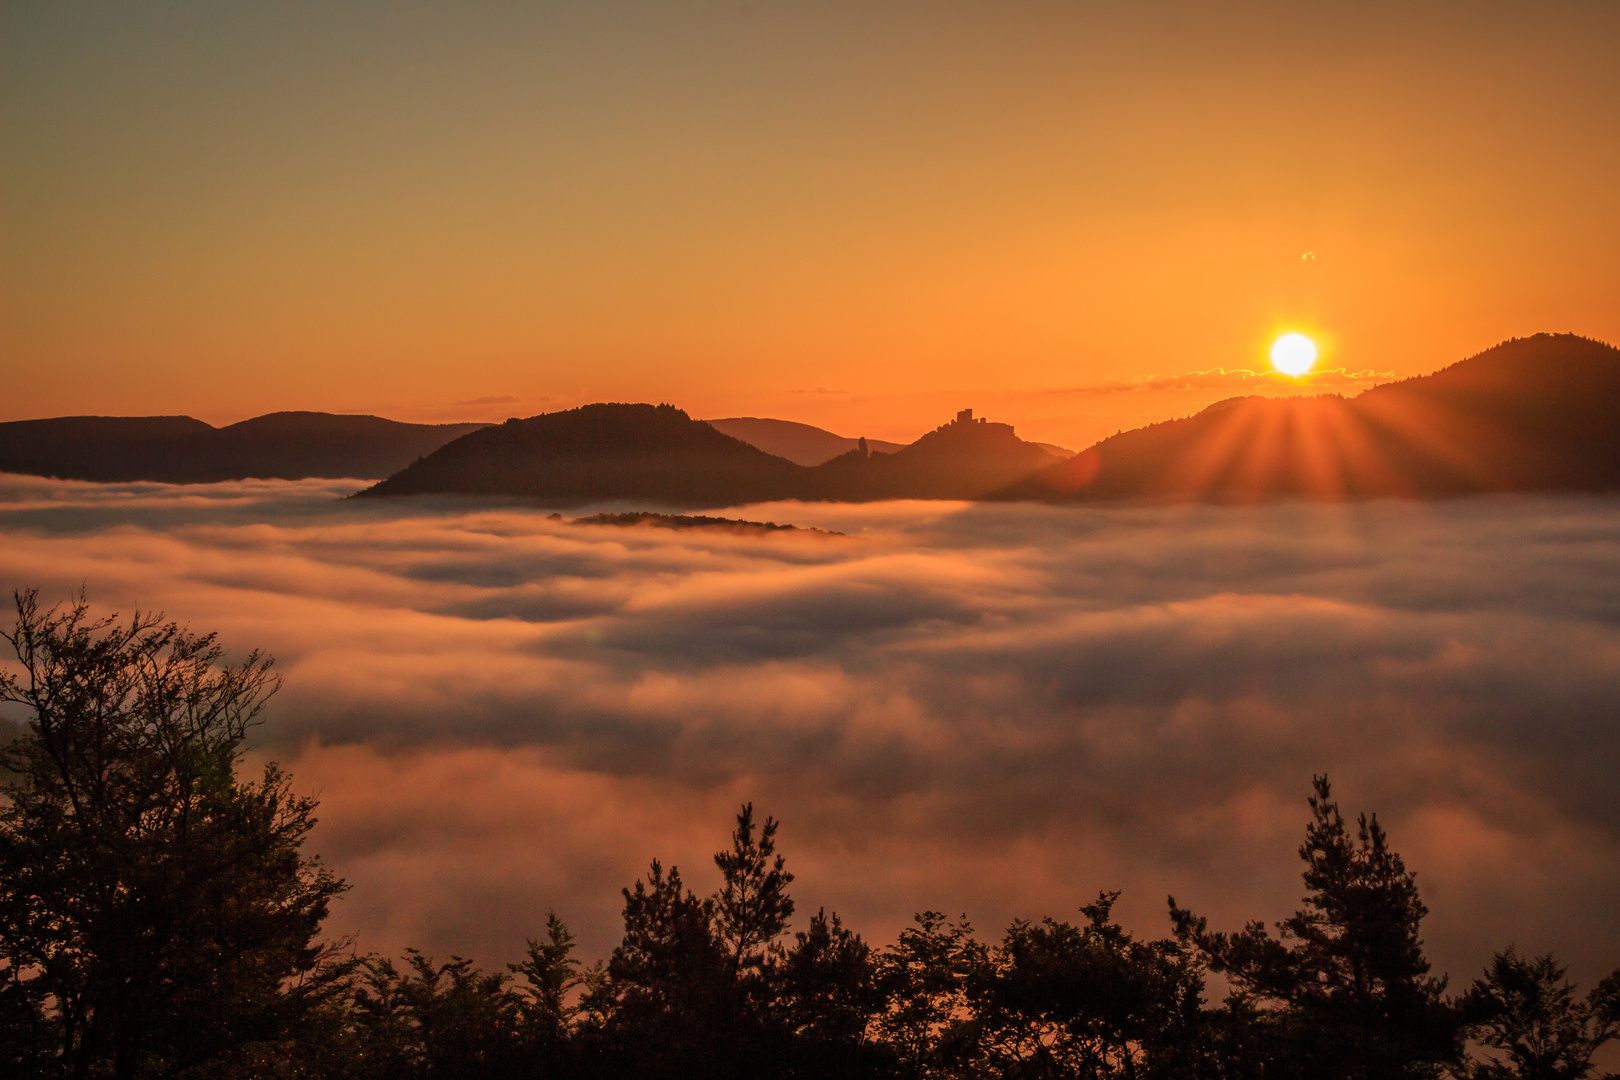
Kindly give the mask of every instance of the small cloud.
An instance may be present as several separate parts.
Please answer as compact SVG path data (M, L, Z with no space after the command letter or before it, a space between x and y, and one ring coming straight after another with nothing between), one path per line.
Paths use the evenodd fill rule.
M1369 369L1354 372L1340 368L1309 371L1297 377L1274 371L1261 373L1267 378L1273 381L1281 381L1314 385L1372 385L1393 380L1396 376L1394 372L1382 372Z
M833 395L846 395L851 392L841 389L831 389L823 387L818 387L811 389L792 389L787 392L794 394Z
M513 395L493 395L457 401L452 404L456 406L477 406L520 403L526 399Z

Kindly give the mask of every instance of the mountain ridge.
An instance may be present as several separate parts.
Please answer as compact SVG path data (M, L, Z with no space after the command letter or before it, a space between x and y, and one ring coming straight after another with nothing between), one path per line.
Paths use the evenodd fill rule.
M817 466L857 448L863 439L842 436L828 430L800 422L758 417L730 417L704 421L723 432L773 454L806 466ZM869 450L892 454L904 449L908 444L876 439L864 439ZM1033 442L1057 458L1073 457L1075 451L1058 445L1044 442Z
M1351 399L1331 394L1293 398L1246 397L1220 401L1193 415L1113 435L1066 462L1037 471L992 494L990 499L1077 502L1139 499L1247 502L1281 498L1350 499L1384 497L1430 498L1505 491L1592 491L1620 489L1620 348L1572 334L1541 334L1506 341L1431 373L1376 386Z
M739 439L767 452L807 467L817 466L858 447L862 439L838 435L828 430L799 422L759 417L729 417L704 421L723 433ZM867 438L868 449L884 453L895 453L907 444Z
M382 478L484 424L411 424L368 415L285 411L266 414L218 428L188 416L124 417L76 416L0 422L0 471L99 482L204 483L246 479Z
M1376 386L1352 398L1329 394L1283 398L1235 397L1213 403L1195 414L1118 433L1065 460L1041 444L1020 440L1011 426L974 418L970 409L906 446L846 438L813 426L759 418L727 418L717 423L750 422L750 434L783 435L799 455L844 449L813 467L779 456L670 405L602 403L495 424L412 425L376 417L305 412L272 413L218 429L187 416L51 418L0 423L0 470L87 480L197 482L252 478L350 477L380 480L361 495L449 493L515 496L569 506L624 498L695 507L790 499L863 501L900 498L1066 502L1141 500L1248 502L1275 499L1433 498L1496 491L1603 491L1620 489L1620 348L1572 334L1539 334L1503 342L1425 375Z
M574 505L616 499L640 499L680 506L716 506L787 499L857 501L899 498L974 499L1057 457L1016 437L1011 426L972 420L971 410L890 455L859 446L812 468L766 452L668 404L599 403L523 419L470 433L357 495L363 497L417 494L499 495L541 499L555 505Z

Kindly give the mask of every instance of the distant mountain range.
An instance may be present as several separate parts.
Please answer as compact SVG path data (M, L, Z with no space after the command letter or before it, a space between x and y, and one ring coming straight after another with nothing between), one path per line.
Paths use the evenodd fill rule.
M781 499L945 498L1079 502L1140 499L1239 502L1286 498L1433 497L1495 491L1620 489L1620 349L1573 335L1542 335L1510 341L1430 375L1379 386L1356 397L1237 398L1218 403L1193 416L1119 434L1065 460L1016 436L1011 426L962 417L891 453L852 449L812 467L767 453L669 406L599 405L517 421L471 433L371 489L369 495L450 492L520 495L558 504L634 498L695 507ZM831 433L732 417L733 429L807 457L837 446Z
M1433 374L1378 386L1356 397L1230 398L1191 416L1118 434L1078 454L1019 439L1011 426L973 418L970 409L909 445L849 439L810 425L746 416L699 422L671 405L599 404L492 425L413 425L367 416L280 412L218 429L188 417L74 417L0 424L0 470L87 480L197 482L247 478L387 477L359 494L369 497L437 493L516 496L559 507L622 499L698 508L777 500L977 499L1076 502L1134 500L1242 502L1283 498L1435 497L1497 491L1620 490L1620 349L1572 334L1540 335L1504 343Z
M1318 498L1429 497L1508 491L1591 491L1620 489L1620 349L1572 334L1542 334L1509 341L1433 374L1377 386L1350 400L1334 395L1278 399L1251 397L1220 402L1191 417L1152 425L1106 439L1068 461L1039 470L990 496L1003 500L1092 501L1127 499L1250 501L1290 497Z
M860 440L842 436L812 425L776 419L749 417L735 417L707 420L717 430L774 455L804 466L816 466L857 448ZM872 439L866 442L870 450L882 453L893 453L903 448L904 444Z
M861 439L841 436L824 429L801 423L768 418L734 417L706 421L718 430L739 439L767 452L805 466L818 466L859 446ZM905 448L906 444L870 439L865 441L869 450L887 454L895 453ZM1075 452L1051 443L1033 443L1059 458L1071 457Z
M521 496L557 506L617 499L651 501L680 506L717 506L786 499L863 501L894 498L976 499L1059 459L1037 445L1016 438L1011 426L972 419L971 410L890 455L857 446L814 468L766 452L670 405L597 404L505 423L469 433L360 494L366 496L442 493Z
M67 417L0 423L0 471L102 482L153 481L175 483L203 483L242 479L383 478L484 424L407 424L372 416L280 411L219 428L190 417Z

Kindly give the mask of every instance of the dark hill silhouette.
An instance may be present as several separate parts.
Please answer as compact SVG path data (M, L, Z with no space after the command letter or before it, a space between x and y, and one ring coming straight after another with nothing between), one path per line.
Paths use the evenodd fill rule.
M718 506L784 499L859 501L892 498L976 498L1054 459L1052 454L1016 438L1011 427L961 417L891 455L858 448L814 468L803 467L732 437L670 405L598 404L506 423L469 434L361 494L382 495L444 493L521 496L556 505L574 505L616 499L648 500L675 506Z
M842 436L812 425L776 419L751 417L733 417L706 421L712 426L722 432L772 454L805 466L816 466L857 448L860 440ZM867 441L869 449L884 453L893 453L903 448L904 444L872 439Z
M1030 472L1051 465L1057 456L1033 443L1018 440L1011 425L973 419L971 410L965 410L955 419L893 454L864 454L858 449L830 461L816 469L828 497L856 501L896 498L978 499Z
M816 466L857 449L861 440L838 435L828 430L797 422L768 418L734 417L706 421L718 430L773 454L806 466ZM885 454L897 453L909 445L874 439L866 439L868 450ZM1058 458L1072 457L1076 452L1054 444L1038 442L1029 445L1037 446Z
M727 435L669 405L603 403L524 419L515 419L464 436L360 494L365 496L437 493L522 496L542 499L553 505L574 505L613 499L637 499L692 506L723 505L794 497L805 488L807 469Z
M861 501L894 498L1084 501L1145 498L1250 501L1277 498L1435 497L1483 491L1620 490L1620 349L1575 335L1542 335L1509 341L1433 374L1372 388L1358 397L1234 398L1192 416L1122 433L1068 459L1016 437L1011 426L972 419L971 411L891 454L861 444L813 468L776 456L669 406L599 404L495 426L402 424L374 417L280 412L218 430L189 417L72 417L0 424L0 470L88 480L198 482L255 477L390 476L363 495L450 493L520 496L562 505L637 498L677 506L717 506L782 499ZM776 424L839 440L812 426L734 417L768 428Z
M279 412L218 428L189 417L68 417L0 423L0 471L102 482L158 481L172 483L200 483L242 479L382 478L483 424L408 424L367 415L340 415L311 412Z
M773 521L762 522L709 516L677 515L643 512L601 513L573 519L572 524L623 527L649 527L680 531L693 530L706 530L737 533L747 535L766 535L789 532L838 537L846 534L816 528L777 523Z
M1348 400L1335 395L1289 399L1237 398L1215 404L1197 415L1119 434L1060 464L1043 469L996 492L994 498L1081 501L1136 498L1248 501L1276 498L1433 497L1497 491L1605 490L1620 488L1620 349L1571 334L1541 334L1504 343L1435 373L1376 387Z

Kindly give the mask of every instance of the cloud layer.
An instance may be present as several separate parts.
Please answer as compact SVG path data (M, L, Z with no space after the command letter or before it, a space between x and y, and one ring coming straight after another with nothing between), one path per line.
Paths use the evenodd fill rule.
M84 583L98 605L160 609L235 646L272 651L287 681L255 743L323 799L316 846L354 886L331 923L379 950L412 944L502 961L557 908L597 953L615 940L619 889L658 854L704 884L736 803L747 798L780 818L802 911L825 903L880 940L925 906L966 912L989 932L1015 915L1070 914L1100 888L1124 888L1120 912L1139 933L1163 934L1166 892L1225 926L1290 913L1300 893L1296 856L1311 773L1330 771L1347 809L1377 809L1433 908L1426 935L1436 964L1466 981L1499 946L1559 950L1584 978L1620 963L1620 810L1611 793L1620 747L1620 503L1612 499L1481 499L1432 504L1088 509L919 503L750 506L736 515L839 530L845 537L576 526L528 506L457 502L346 503L333 483L97 486L0 476L0 582L63 597Z

